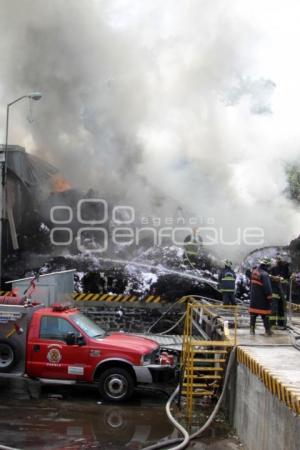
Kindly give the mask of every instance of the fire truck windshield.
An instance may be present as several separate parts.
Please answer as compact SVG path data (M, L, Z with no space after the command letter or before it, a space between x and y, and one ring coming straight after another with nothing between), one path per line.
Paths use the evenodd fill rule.
M76 313L71 316L73 321L91 338L104 337L106 333L104 333L106 332L90 319L84 315L80 313Z

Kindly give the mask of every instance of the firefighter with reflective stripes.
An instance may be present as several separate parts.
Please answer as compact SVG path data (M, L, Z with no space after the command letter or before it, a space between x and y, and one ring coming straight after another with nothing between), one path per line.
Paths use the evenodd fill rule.
M219 285L219 290L222 294L223 302L224 305L236 305L235 298L235 284L236 276L232 268L232 262L227 259L224 262L224 268L220 271L218 279Z
M272 290L270 278L268 271L269 269L270 271L271 261L266 258L261 260L258 267L253 269L251 276L250 301L250 306L249 310L250 316L250 334L254 335L255 331L256 319L259 314L262 318L266 335L268 336L273 335L270 328L269 315L271 314L272 302Z
M192 229L192 233L187 236L184 240L184 263L188 265L192 268L197 268L198 262L199 252L201 248L203 243L202 239L199 235L197 227L193 227Z
M279 329L286 329L286 301L284 289L285 287L286 291L289 285L288 277L289 279L289 271L286 267L282 258L281 255L276 255L275 264L271 269L272 301L272 311L270 319L271 326L275 326Z

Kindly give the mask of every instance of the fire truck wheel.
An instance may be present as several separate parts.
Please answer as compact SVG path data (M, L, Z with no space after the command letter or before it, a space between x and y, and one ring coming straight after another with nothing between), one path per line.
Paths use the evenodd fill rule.
M18 346L10 340L6 339L0 339L0 372L7 372L11 371L13 367L17 364L20 358L20 352Z
M134 383L132 375L127 370L122 368L117 367L115 368L110 368L104 371L101 375L98 382L99 390L102 398L107 401L114 402L121 402L127 400L132 396L134 389Z

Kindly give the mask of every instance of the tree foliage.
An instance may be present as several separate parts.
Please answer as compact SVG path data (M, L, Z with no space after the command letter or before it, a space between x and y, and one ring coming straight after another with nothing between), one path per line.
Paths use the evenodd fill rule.
M300 167L294 164L293 165L289 165L286 169L288 182L288 193L290 197L291 198L300 202Z

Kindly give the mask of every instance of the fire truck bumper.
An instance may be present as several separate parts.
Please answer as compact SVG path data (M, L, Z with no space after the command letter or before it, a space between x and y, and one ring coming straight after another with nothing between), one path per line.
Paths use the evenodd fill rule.
M162 383L162 382L175 380L176 376L176 372L174 367L167 365L151 365L147 366L133 366L135 372L137 383L147 384L158 383Z

